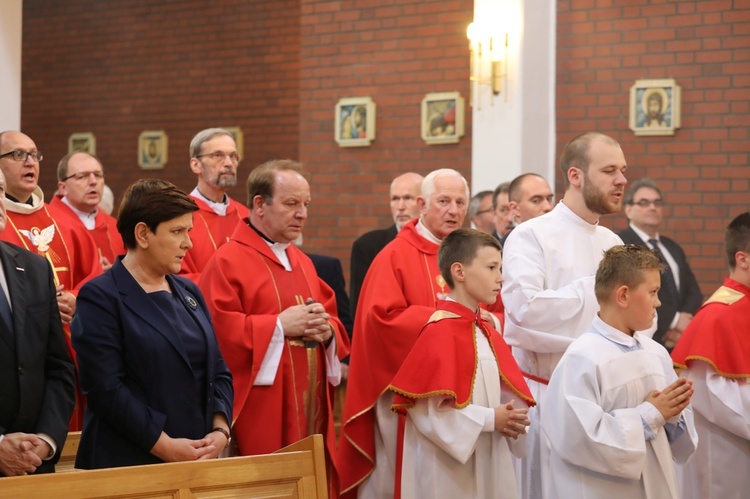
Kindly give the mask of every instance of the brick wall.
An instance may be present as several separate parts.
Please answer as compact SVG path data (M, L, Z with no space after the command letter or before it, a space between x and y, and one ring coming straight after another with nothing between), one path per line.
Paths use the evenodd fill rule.
M629 165L628 180L648 176L656 180L666 198L664 234L674 238L683 246L706 297L714 291L727 273L723 248L723 230L733 217L750 208L750 178L748 128L750 121L750 1L565 0L558 2L557 126L558 150L573 136L586 130L598 130L611 135L620 141ZM671 137L636 137L628 128L629 89L637 79L655 79L675 78L682 89L682 127ZM625 215L604 217L602 223L618 231L627 226ZM558 174L557 191L562 192L562 184Z
M459 91L468 100L469 55L465 29L473 18L473 0L361 0L356 2L321 0L301 0L300 157L313 172L311 178L313 197L310 222L305 232L306 248L341 258L347 273L351 244L357 236L374 228L386 227L393 223L388 205L389 187L392 178L406 171L416 171L423 174L438 168L451 167L469 177L471 165L471 108L466 107L466 134L459 144L426 145L420 136L420 103L427 92ZM370 95L377 105L376 139L370 147L340 148L334 141L334 107L340 98Z
M106 2L91 0L24 0L23 9L22 128L45 154L40 183L48 199L56 187L56 163L67 151L67 137L74 132L94 132L97 142L97 152L105 166L108 182L118 197L128 184L141 177L157 176L171 181L187 191L193 188L196 181L188 166L190 139L198 130L212 126L240 126L244 133L245 159L240 168L240 182L230 195L244 202L244 180L251 166L275 157L294 157L298 155L299 35L299 0L205 2L201 0L126 0ZM142 130L165 129L169 139L168 162L164 170L142 171L137 164L137 138Z

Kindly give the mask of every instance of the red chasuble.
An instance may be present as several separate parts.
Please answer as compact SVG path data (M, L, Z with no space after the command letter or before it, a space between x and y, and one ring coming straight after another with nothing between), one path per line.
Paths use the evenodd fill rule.
M0 233L0 240L17 245L40 255L48 260L52 268L56 286L62 284L66 290L76 295L81 286L90 279L100 274L102 270L93 239L83 230L78 230L64 217L60 217L59 223L53 218L45 205L40 203L33 213L17 213L12 211L13 205L18 203L7 202L7 222L5 230ZM70 431L78 431L82 430L85 400L76 382L76 403L70 424ZM75 353L72 347L69 325L63 325L68 352L75 363Z
M322 433L326 440L328 464L332 466L335 453L335 437L332 413L334 387L327 382L325 351L323 344L309 350L298 340L286 338L277 374L271 386L253 386L269 346L279 313L291 306L302 304L310 297L322 304L331 316L337 344L337 355L341 359L348 355L349 346L344 327L337 318L335 294L317 275L310 259L298 248L290 245L286 251L293 271L287 272L264 240L244 222L237 225L230 241L218 249L203 270L200 285L213 318L214 327L223 355L234 378L234 413L233 430L242 456L270 453L295 442L313 433ZM329 484L335 487L337 474L329 465ZM317 365L312 387L309 382L309 365ZM308 422L307 414L313 413L316 417ZM308 355L312 355L315 362L308 362Z
M730 278L726 278L723 285L708 299L697 313L681 336L671 355L676 367L686 368L694 361L703 361L711 365L719 375L730 378L750 378L750 288Z
M189 235L194 246L187 253L183 261L180 274L198 283L203 269L216 250L230 239L236 227L241 220L249 216L249 211L244 205L231 199L225 216L221 216L212 210L206 202L199 198L191 196L200 209L193 214L193 228Z
M64 217L74 227L78 227L82 230L86 230L93 239L97 248L98 255L105 257L113 265L118 255L124 255L126 251L121 236L117 230L115 218L98 209L95 219L95 224L94 229L88 230L76 213L66 204L62 201L62 197L58 195L54 197L49 206L50 212L56 219Z
M498 364L500 380L507 388L525 401L528 405L533 406L535 402L509 348L500 334L491 325L465 306L452 301L440 301L435 312L423 328L414 346L388 388L396 393L392 409L402 414L415 403L416 399L437 395L448 395L454 397L454 407L460 409L471 403L477 364L474 324L476 323L489 342Z
M367 274L362 287L355 318L349 376L339 447L339 458L342 492L354 492L354 488L368 476L374 467L375 457L374 426L374 408L380 395L385 392L413 346L421 328L435 311L437 304L449 291L438 269L437 260L438 245L419 235L416 230L417 219L405 225L394 240L377 255ZM503 309L499 298L490 310L497 313Z

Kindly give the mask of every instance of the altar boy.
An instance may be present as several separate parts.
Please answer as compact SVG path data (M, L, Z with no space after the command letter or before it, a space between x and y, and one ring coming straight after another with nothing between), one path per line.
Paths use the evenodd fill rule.
M648 329L660 304L657 295L660 285L660 272L665 269L658 255L651 250L640 246L614 246L606 252L596 274L595 291L600 310L589 330L571 344L553 373L544 401L545 409L541 417L541 430L551 443L549 487L545 491L549 497L563 498L604 497L610 499L655 498L677 498L673 461L685 463L696 449L697 439L690 400L693 393L692 382L676 376L669 355L664 347L636 331Z
M423 328L413 348L389 387L395 394L393 410L400 414L395 496L406 498L430 497L435 498L518 498L516 482L511 459L511 440L524 435L528 424L528 406L535 403L519 369L500 333L480 316L480 304L493 304L498 297L502 281L500 245L493 236L471 229L459 229L444 238L438 253L438 267L451 293L437 304L437 310ZM518 446L522 455L523 442Z

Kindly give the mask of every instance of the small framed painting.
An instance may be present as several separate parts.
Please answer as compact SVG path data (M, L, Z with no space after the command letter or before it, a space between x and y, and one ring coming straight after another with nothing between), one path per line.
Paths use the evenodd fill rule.
M244 158L244 136L242 130L239 126L233 126L231 127L222 127L226 130L232 135L235 141L237 151L241 158Z
M421 104L421 136L428 145L458 143L464 134L464 101L459 92L447 92L443 93L430 93L425 96Z
M653 80L637 80L630 90L629 128L634 131L635 135L644 136L675 135L675 130L681 126L681 101L680 88L674 79L655 79Z
M335 141L342 147L358 147L369 146L375 138L376 116L376 106L374 102L368 95L364 97L345 98L339 100L335 108Z
M68 153L79 152L85 152L94 155L96 154L96 139L93 133L89 132L85 132L81 133L74 133L69 136L68 143Z
M163 169L168 159L167 155L168 147L168 139L164 130L145 130L139 135L138 144L138 163L141 168L146 170L155 169Z

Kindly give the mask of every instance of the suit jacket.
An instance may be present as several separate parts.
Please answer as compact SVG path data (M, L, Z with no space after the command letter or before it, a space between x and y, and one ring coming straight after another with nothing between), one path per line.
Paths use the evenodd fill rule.
M182 277L171 275L166 276L173 293L183 305L185 317L200 330L205 340L206 369L204 378L197 378L179 334L179 325L173 324L125 268L120 257L109 271L84 285L78 296L77 310L72 326L72 338L77 357L81 388L88 401L82 434L76 460L76 467L87 469L157 463L162 461L149 452L163 431L172 438L200 439L212 430L214 413L223 413L232 422L233 380L221 355L206 305L197 285Z
M323 255L313 254L306 254L312 261L318 276L327 284L332 288L336 296L336 300L338 316L344 326L349 337L351 340L353 324L349 298L346 291L346 283L341 263L338 258Z
M699 285L688 263L687 258L682 248L674 240L659 234L659 240L669 252L679 266L680 284L679 296L675 296L665 286L660 289L658 295L661 305L657 310L658 314L657 329L652 339L661 342L676 313L683 312L695 314L702 304L703 298ZM625 244L635 244L645 247L649 247L630 226L618 234Z
M354 321L358 299L363 282L369 268L376 255L389 243L394 240L398 232L395 224L386 229L379 229L368 232L364 234L354 241L351 252L350 267L350 296L352 321Z
M13 315L13 331L9 332L4 326L0 327L0 434L19 432L30 433L44 433L53 438L57 446L57 452L53 459L44 462L36 472L52 472L66 439L70 419L75 401L74 368L68 353L63 333L51 268L45 259L24 249L8 243L0 242L0 258L7 281Z

